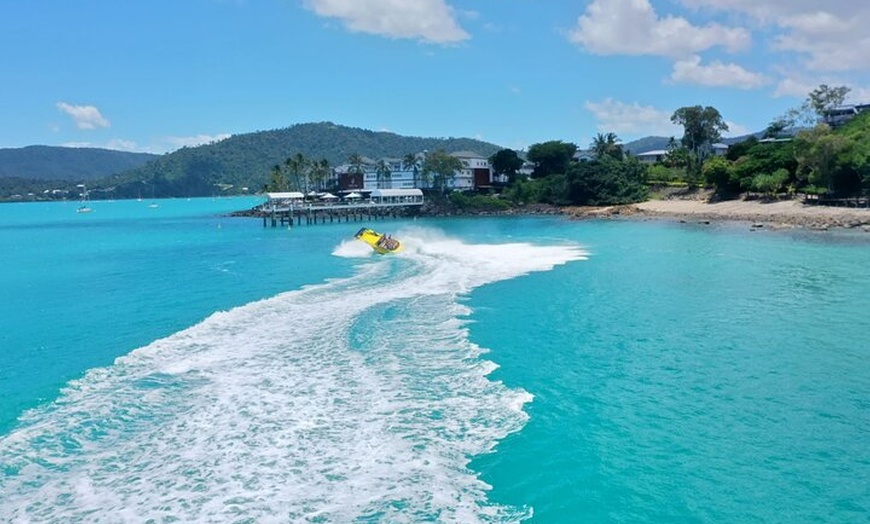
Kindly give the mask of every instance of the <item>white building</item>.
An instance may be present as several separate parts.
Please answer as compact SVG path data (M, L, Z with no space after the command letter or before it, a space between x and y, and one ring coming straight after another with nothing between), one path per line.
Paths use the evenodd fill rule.
M451 156L459 159L463 164L463 168L456 173L452 181L448 181L447 187L451 189L466 190L491 186L493 182L493 176L491 167L488 159L476 153L468 151L462 151L451 153Z
M652 150L640 153L635 155L639 162L643 164L654 164L662 161L666 158L668 154L668 150Z

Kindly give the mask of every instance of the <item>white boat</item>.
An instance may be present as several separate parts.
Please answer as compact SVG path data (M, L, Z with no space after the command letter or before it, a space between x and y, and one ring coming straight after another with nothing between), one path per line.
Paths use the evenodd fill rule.
M89 205L88 193L85 184L79 184L75 187L78 187L82 189L81 193L81 197L80 204L76 211L78 213L89 213L93 211L93 210Z

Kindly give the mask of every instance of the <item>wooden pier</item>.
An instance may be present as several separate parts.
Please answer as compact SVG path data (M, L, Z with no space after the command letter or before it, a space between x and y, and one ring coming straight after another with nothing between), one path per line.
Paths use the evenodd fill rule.
M408 216L415 208L419 208L423 203L366 203L305 203L282 206L274 205L262 205L258 212L262 217L264 227L276 227L323 224L338 222L352 222L381 220L403 216Z

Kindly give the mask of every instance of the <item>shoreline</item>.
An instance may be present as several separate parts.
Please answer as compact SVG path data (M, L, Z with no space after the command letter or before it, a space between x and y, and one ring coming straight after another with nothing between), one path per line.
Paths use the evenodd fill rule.
M733 200L710 203L703 199L676 199L652 200L631 204L604 206L557 206L546 204L530 204L502 210L482 211L462 210L438 206L425 206L418 215L433 217L516 216L562 215L570 220L673 220L685 223L690 222L705 224L716 222L747 223L752 229L803 229L817 231L825 231L830 229L863 231L870 234L870 208L840 207L817 205L807 205L798 200L785 200L770 202L755 200ZM255 207L248 210L231 212L229 216L242 217L262 217Z
M750 223L753 228L792 229L799 228L822 231L830 229L852 229L870 233L870 208L856 208L807 205L797 200L788 200L772 202L764 202L753 200L738 200L709 203L703 200L651 200L640 203L616 206L596 207L563 207L563 213L574 219L619 218L636 219L640 218L667 219L705 223L716 221Z

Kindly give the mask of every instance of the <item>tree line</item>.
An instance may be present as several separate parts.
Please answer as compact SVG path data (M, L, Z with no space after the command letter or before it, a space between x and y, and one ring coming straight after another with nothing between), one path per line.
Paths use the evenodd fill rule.
M653 165L645 165L625 152L615 133L598 133L589 146L589 160L585 156L577 157L578 145L557 140L534 144L527 150L526 159L534 164L534 170L529 177L519 175L524 161L515 151L508 149L499 150L489 158L494 172L507 180L504 196L517 203L540 202L561 205L615 205L641 201L648 198L651 186L705 187L713 189L719 198L732 198L744 193L752 192L769 195L805 193L844 197L870 194L870 110L859 115L839 128L833 129L822 121L828 111L843 104L849 91L847 87L821 85L810 93L802 105L773 120L760 139L754 135L730 147L724 155L716 154L714 147L729 127L716 107L695 105L677 108L670 120L684 128L681 139L671 138L667 152L661 160Z

